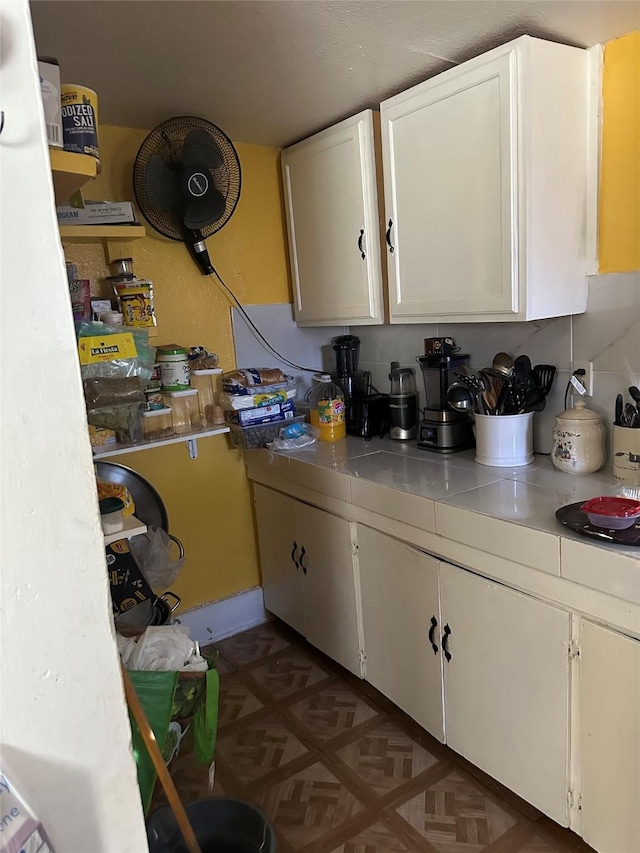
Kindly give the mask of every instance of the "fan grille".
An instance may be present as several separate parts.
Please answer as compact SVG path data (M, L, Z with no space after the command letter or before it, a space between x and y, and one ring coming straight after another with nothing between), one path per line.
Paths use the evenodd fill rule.
M173 169L181 172L181 158L186 136L194 130L204 131L213 141L219 150L222 160L219 166L208 170L215 187L224 199L224 210L213 222L199 225L203 238L211 236L224 226L234 211L239 199L241 187L241 170L238 156L232 142L222 130L212 123L202 118L190 116L180 116L168 119L150 132L143 142L137 154L133 169L134 189L136 199L143 216L156 231L171 239L182 240L184 236L182 222L168 208L158 206L156 193L150 191L149 183L145 178L151 157L159 157Z

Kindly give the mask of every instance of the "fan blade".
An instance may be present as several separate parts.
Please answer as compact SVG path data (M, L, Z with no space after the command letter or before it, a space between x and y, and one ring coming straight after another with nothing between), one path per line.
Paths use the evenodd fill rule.
M149 158L144 175L144 188L148 201L151 206L163 211L167 210L180 217L186 203L181 188L181 175L173 170L158 154L152 154Z
M186 228L197 230L203 229L215 223L224 215L225 209L225 198L215 187L210 187L208 191L204 197L198 200L190 201L187 205L183 218L184 224Z
M220 167L225 162L221 151L215 140L204 129L193 129L186 135L181 156L183 167L187 168L196 166L214 170Z

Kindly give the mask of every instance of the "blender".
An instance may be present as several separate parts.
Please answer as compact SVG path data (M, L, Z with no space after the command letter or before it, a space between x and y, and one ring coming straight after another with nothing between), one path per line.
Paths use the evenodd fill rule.
M421 366L424 381L426 398L426 406L423 419L418 426L418 447L440 453L452 453L475 446L472 422L466 414L450 409L447 403L447 390L455 378L454 373L463 371L469 364L469 355L451 352L445 353L431 350L431 354L417 357L416 360ZM425 339L425 350L428 350L427 344L431 339Z
M356 401L367 394L367 376L364 372L357 369L358 365L360 345L360 339L354 335L349 334L338 336L334 339L333 348L335 354L336 368L331 377L342 389L344 393L346 412L346 426L348 434L356 434L357 409Z
M389 377L391 384L391 389L389 397L390 423L390 439L407 440L415 439L417 434L417 395L413 368L400 368L399 362L392 362Z

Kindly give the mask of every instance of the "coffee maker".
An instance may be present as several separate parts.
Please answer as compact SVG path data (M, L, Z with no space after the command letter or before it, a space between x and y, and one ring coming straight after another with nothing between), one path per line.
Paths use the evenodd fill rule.
M413 368L400 368L399 362L392 362L389 377L391 384L391 389L389 397L390 421L390 439L407 440L415 439L417 434L417 397L414 373Z
M367 387L368 383L366 374L358 369L358 365L360 345L360 340L357 336L351 334L338 336L334 340L333 349L335 354L336 366L335 370L331 375L332 379L341 387L344 393L346 413L346 426L348 434L357 434L356 426L357 416L356 401L367 394Z
M418 447L445 454L473 447L475 443L471 421L467 415L450 409L447 403L447 390L455 379L455 373L460 371L469 364L469 355L458 353L452 339L425 339L425 349L426 355L415 358L422 370L426 397L426 407L424 411L424 419L418 425ZM439 345L434 345L432 341L437 341ZM446 345L439 344L446 340Z

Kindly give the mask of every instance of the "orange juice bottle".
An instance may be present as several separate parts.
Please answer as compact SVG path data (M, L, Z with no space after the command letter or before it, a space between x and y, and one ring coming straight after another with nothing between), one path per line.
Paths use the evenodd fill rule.
M338 385L333 382L329 374L321 374L313 378L315 383L308 396L310 407L310 422L320 430L319 441L334 442L346 437L346 410L343 391Z

